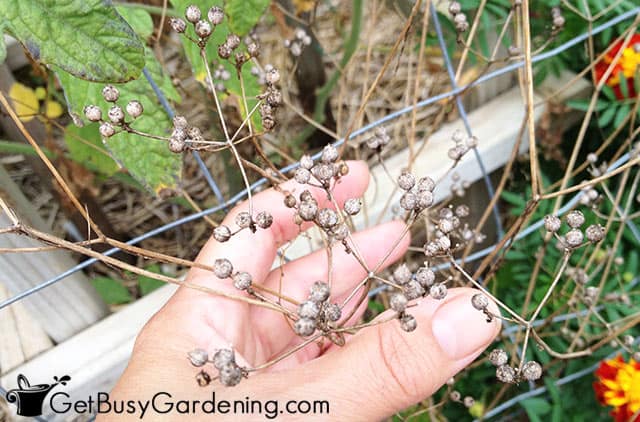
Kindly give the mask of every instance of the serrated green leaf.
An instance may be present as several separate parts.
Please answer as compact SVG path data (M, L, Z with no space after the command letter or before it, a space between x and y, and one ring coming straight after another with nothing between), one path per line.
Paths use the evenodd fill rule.
M93 286L106 303L114 305L128 303L132 301L133 297L127 288L123 285L121 281L106 277L97 277L90 281Z
M154 29L152 17L147 11L139 8L117 6L116 10L134 30L141 38L146 39L152 35Z
M0 4L0 21L5 22L5 29L20 41L33 58L43 63L56 66L78 77L92 81L125 82L138 76L145 64L144 45L128 24L122 18L111 4L102 0L68 0L64 2L57 0L2 0Z
M256 76L251 73L252 63L246 63L242 68L242 77L244 85L248 111L245 109L242 97L242 88L235 68L228 60L218 60L217 50L218 46L224 43L228 34L230 33L228 19L226 19L215 28L206 46L207 58L212 69L221 65L232 75L227 81L213 81L222 83L230 94L234 96L239 108L242 112L242 118L245 119L248 112L252 110L257 103L255 97L261 93L261 87ZM185 37L181 37L186 57L190 61L195 78L204 85L206 77L206 69L200 54L200 48ZM196 4L205 14L211 6L222 6L222 0L209 1L205 0L171 0L172 5L182 13L190 4ZM260 116L255 112L252 116L252 122L257 131L262 129ZM190 25L187 30L187 34L194 37L193 29ZM223 94L223 98L227 95Z
M169 151L165 142L127 133L120 133L106 140L106 145L113 158L141 184L156 194L165 189L175 189L181 176L182 164L182 157ZM129 100L138 99L143 105L145 110L142 116L131 124L134 129L155 135L167 136L171 123L165 111L160 105L154 92L145 77L123 84L117 84L120 94L119 104L125 105ZM98 105L105 114L110 106L101 96L102 84L80 80L63 71L56 72L66 96L70 114L77 120L84 121L82 110L88 104ZM147 49L147 67L154 80L170 100L179 101L179 96L168 77L162 73L160 66L151 51Z
M91 170L106 176L110 176L117 172L119 168L118 164L105 149L97 129L97 124L93 124L82 127L78 127L72 124L66 127L64 139L68 149L70 158Z
M241 36L248 34L251 29L257 24L260 18L269 4L270 0L225 0L225 10L229 18L229 24L232 31Z

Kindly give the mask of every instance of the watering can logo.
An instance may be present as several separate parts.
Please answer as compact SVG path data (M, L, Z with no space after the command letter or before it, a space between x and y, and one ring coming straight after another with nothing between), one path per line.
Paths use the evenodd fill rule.
M17 407L17 414L21 416L38 416L42 415L42 406L47 395L51 390L59 384L65 385L71 378L67 375L58 378L57 376L53 378L54 383L50 384L41 384L31 385L28 380L23 374L19 374L17 378L18 388L8 391L6 395L6 400L10 403L15 403Z

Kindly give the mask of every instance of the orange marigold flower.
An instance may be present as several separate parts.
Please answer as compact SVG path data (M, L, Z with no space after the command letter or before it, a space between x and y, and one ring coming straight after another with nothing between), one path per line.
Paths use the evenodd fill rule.
M611 414L616 422L640 422L640 363L630 359L628 363L620 356L610 360L602 361L595 374L598 379L593 385L598 400L601 404L613 407Z
M634 34L618 59L614 61L624 44L624 40L617 41L608 52L595 66L595 73L597 81L600 82L604 76L608 68L612 66L611 72L605 83L609 86L613 88L617 98L621 99L625 98L619 85L624 82L628 88L629 97L632 98L636 96L634 84L634 76L640 64L640 34ZM625 78L621 81L620 74Z

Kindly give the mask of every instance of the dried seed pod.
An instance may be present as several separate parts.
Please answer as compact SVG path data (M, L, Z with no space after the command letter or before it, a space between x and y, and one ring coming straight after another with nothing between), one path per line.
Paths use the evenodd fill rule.
M435 281L435 274L430 268L424 267L420 267L416 272L415 277L418 282L425 288L430 288Z
M455 209L455 213L458 217L462 218L466 217L470 215L470 210L468 206L466 205L458 205Z
M190 22L194 24L198 22L200 20L201 16L201 11L198 6L194 5L189 5L185 10L185 18Z
M219 375L220 382L224 385L228 387L234 386L240 383L243 375L242 371L240 367L234 363L232 363L222 367L220 370Z
M118 100L119 96L119 90L115 87L112 85L106 85L102 90L102 95L106 102L115 102Z
M326 282L322 281L317 281L310 287L310 291L309 300L316 302L324 302L329 298L330 294L330 287Z
M593 243L596 243L600 241L604 238L605 234L605 228L598 224L594 224L589 226L588 226L585 232L588 240Z
M494 366L499 367L507 364L508 360L508 354L502 349L497 348L491 351L489 355L489 360Z
M310 170L314 165L313 159L310 155L304 154L300 159L300 166L305 169Z
M407 192L405 193L404 193L400 200L400 207L408 211L414 210L417 207L418 201L417 195L412 192Z
M169 139L168 146L169 150L174 153L182 153L186 148L186 143L184 139L181 139L176 137L172 137Z
M406 332L410 332L414 331L417 327L417 321L413 315L408 314L404 313L400 318L400 322L402 330Z
M231 236L231 233L230 228L224 225L221 225L213 229L213 236L216 241L221 242L225 242L229 240Z
M523 378L528 381L532 381L536 380L540 378L542 374L542 369L541 365L537 362L533 361L528 361L523 365L521 373Z
M247 44L247 51L250 56L256 58L254 57L258 57L260 53L260 48L258 44L254 42Z
M415 280L411 280L403 286L405 294L408 300L413 300L423 296L425 294L425 290L419 282Z
M255 222L258 227L262 229L268 229L273 223L273 216L269 213L265 211L261 211L263 212L260 212L256 215Z
M99 131L102 137L107 138L112 137L115 133L115 129L111 123L107 122L102 122L99 128Z
M317 303L311 300L308 300L301 303L298 308L298 315L302 318L306 318L314 320L319 316L320 312L320 308Z
M582 212L578 210L574 210L570 212L569 212L566 217L567 224L572 228L578 228L584 224L585 220L585 218Z
M221 279L225 279L230 277L233 271L233 266L229 260L225 258L215 259L213 266L213 271L216 276Z
M333 237L335 239L339 241L341 241L345 239L349 236L350 231L346 224L337 224L331 228L330 233Z
M501 365L496 370L496 376L498 380L504 383L515 383L516 377L516 371L511 366L507 365Z
M102 118L102 113L101 109L97 106L93 105L87 105L89 106L85 106L83 111L85 116L89 121L93 122L97 122L101 120Z
M450 14L454 16L461 12L461 4L457 1L452 1L450 4L448 9Z
M174 128L179 129L185 129L188 127L188 123L185 117L180 115L177 115L173 117L173 122Z
M330 163L335 162L338 158L338 154L339 156L337 149L332 145L330 144L325 146L321 154L321 161L326 163Z
M108 111L108 117L111 122L115 124L120 124L124 121L124 117L125 117L123 109L119 106L117 105L113 105Z
M304 184L308 183L311 177L311 172L304 168L300 167L295 171L294 175L294 179L297 183Z
M266 72L265 77L266 82L270 85L274 85L278 83L280 79L280 74L278 70L274 68L272 68L272 69Z
M199 386L202 387L209 385L211 381L211 377L208 373L204 371L200 371L196 376L196 381Z
M272 116L264 116L261 121L264 130L269 131L273 129L275 127L276 123Z
M199 20L195 25L195 32L201 39L207 38L211 35L212 31L212 27L210 23L208 21L204 20Z
M226 43L228 47L234 50L239 46L241 41L239 36L235 34L231 33L229 33L226 38L225 44Z
M238 213L236 217L235 218L235 222L237 226L244 229L250 226L252 221L251 215L248 212L244 211L239 213Z
M175 32L180 33L184 33L186 29L186 22L183 20L179 18L170 18L170 25Z
M415 185L416 181L414 176L410 173L407 172L403 172L398 178L398 186L403 190L408 191L412 189Z
M252 280L251 276L248 272L242 271L233 275L233 281L234 287L240 290L247 290L251 286Z
M219 7L218 6L214 6L209 9L207 16L209 20L213 25L217 25L221 24L224 18L224 14L223 10Z
M188 357L191 364L196 367L200 367L206 364L208 360L208 353L203 349L198 348L193 350L188 353Z
M441 283L433 284L430 288L429 293L433 298L437 300L441 300L445 298L447 294L447 288L445 284Z
M310 336L314 333L316 328L316 324L315 320L306 318L301 318L294 323L294 329L295 333L301 336L306 337Z
M142 104L137 100L132 100L127 103L126 107L126 111L133 119L137 118L142 114L144 110Z
M417 185L417 190L421 192L426 191L432 192L435 188L435 183L433 179L427 176L426 176L419 179Z
M389 301L391 309L399 313L404 311L405 310L408 303L408 299L407 298L404 294L400 293L396 293L391 296Z
M361 209L362 205L362 201L358 198L351 198L346 201L345 202L344 206L344 210L347 214L351 215L355 215L359 213Z
M323 183L329 182L332 177L336 174L335 167L333 164L325 163L321 163L314 166L311 170L312 173L316 179Z
M418 204L417 202L417 207L420 211L421 210L425 209L433 205L434 201L434 197L432 192L430 191L419 191L417 196Z
M332 303L334 304L326 304L323 310L324 315L327 320L332 322L336 322L341 318L342 314L340 307L338 304Z
M284 203L287 208L293 208L297 205L297 201L294 195L288 194L287 194L284 199Z
M221 44L218 48L218 56L223 59L227 59L231 57L232 51L226 44Z
M338 222L338 217L337 213L333 210L328 208L322 208L318 213L317 218L317 222L319 226L326 229L335 226Z
M481 293L477 293L472 296L471 300L472 306L476 309L481 311L485 310L488 306L489 305L489 301L487 297L485 295Z
M568 232L567 232L565 236L565 240L568 246L573 248L577 247L581 245L584 239L584 236L581 230L577 229L573 229Z
M401 264L394 270L393 274L393 278L397 284L403 285L407 283L411 280L412 276L411 272L406 264Z
M225 366L231 364L235 364L235 352L231 349L219 349L213 356L212 361L215 368L219 370Z
M546 215L544 218L544 225L545 229L549 232L555 233L556 232L560 229L561 223L560 219L557 216L553 215Z
M471 408L475 403L475 401L473 397L469 396L465 396L463 400L463 403L466 408Z
M316 218L318 211L318 206L315 200L313 201L305 201L300 203L298 211L298 215L302 218L303 221L312 221Z

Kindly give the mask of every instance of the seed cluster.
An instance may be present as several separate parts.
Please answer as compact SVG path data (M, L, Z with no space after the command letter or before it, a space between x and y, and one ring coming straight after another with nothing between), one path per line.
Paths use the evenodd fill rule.
M527 361L519 368L515 368L509 365L508 364L508 354L502 349L493 349L489 355L489 360L496 368L496 376L499 381L510 384L516 384L522 381L534 381L539 379L542 375L542 367L537 361Z
M195 349L188 353L188 358L191 364L196 367L202 367L208 363L211 363L218 373L217 377L224 386L231 387L239 384L243 377L247 377L247 371L238 365L235 360L235 352L231 349L218 349L210 359L208 352L203 349ZM210 384L212 379L208 372L201 370L195 378L200 386L206 386Z
M578 210L573 210L566 215L565 220L570 229L562 236L558 236L557 232L561 229L561 219L554 215L547 215L544 219L544 226L547 231L554 234L558 237L558 245L560 248L575 249L580 247L585 244L584 240L586 235L587 240L592 243L597 243L604 239L606 232L604 228L599 224L590 224L583 233L581 229L586 220L584 214Z
M341 318L342 314L340 306L335 303L330 303L330 287L325 281L316 281L312 285L307 299L298 306L297 313L298 319L294 324L294 331L299 335L303 337L309 337L318 329L326 331L333 326Z
M312 42L311 38L303 28L297 28L294 33L294 36L292 40L286 39L284 42L284 46L290 51L291 55L295 57L299 57L302 53L305 47L309 46Z
M455 130L452 135L452 140L456 145L448 150L448 154L449 158L455 161L459 161L469 150L476 147L478 143L477 137L473 136L467 136L463 131L459 130Z
M456 30L460 33L464 33L469 29L469 25L466 14L462 12L462 8L461 4L457 1L452 1L449 6L449 12L453 18L454 23Z
M107 111L107 119L103 119L103 111L98 105L88 105L84 107L83 112L88 121L100 123L99 132L103 138L109 138L121 131L131 131L130 124L136 119L142 115L144 110L142 103L137 100L130 100L126 105L124 109L117 103L120 96L119 90L114 85L106 85L102 91L102 96L104 100L113 104ZM126 115L132 118L127 122Z

